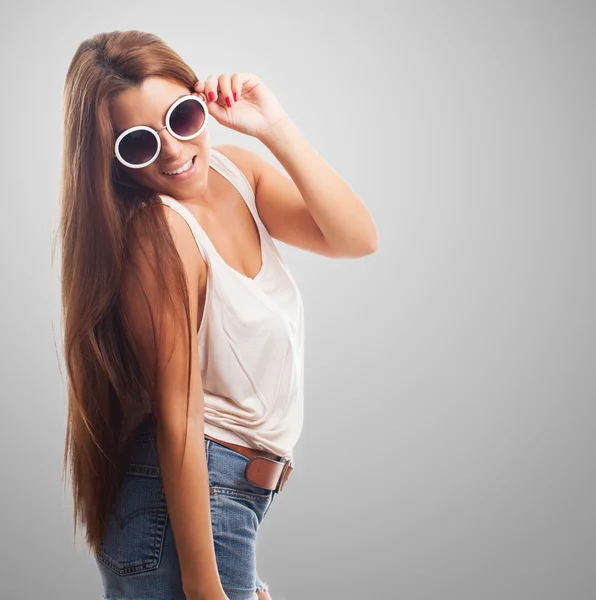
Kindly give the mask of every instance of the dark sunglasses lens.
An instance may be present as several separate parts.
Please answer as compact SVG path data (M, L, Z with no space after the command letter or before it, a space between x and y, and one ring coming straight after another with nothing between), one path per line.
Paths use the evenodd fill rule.
M136 165L142 164L150 160L155 154L157 150L157 141L155 136L149 131L140 129L127 134L119 143L119 151L123 159L129 163Z
M205 119L205 113L202 104L196 100L186 99L176 106L170 115L170 126L175 133L182 137L187 137L196 133L204 123Z

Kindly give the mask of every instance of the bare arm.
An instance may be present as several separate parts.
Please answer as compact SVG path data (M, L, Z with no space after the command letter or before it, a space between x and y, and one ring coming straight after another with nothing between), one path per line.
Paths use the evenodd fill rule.
M147 295L131 280L126 288L127 308L145 365L150 371L157 356L157 377L158 385L156 397L157 435L158 451L164 491L179 560L184 591L188 600L227 600L219 578L214 550L210 512L209 480L204 445L204 404L197 337L198 299L199 282L206 276L206 269L191 231L182 217L164 205L173 238L184 267L189 293L191 336L190 344L191 366L190 395L188 409L188 428L186 426L188 361L189 353L186 319L181 305L175 315L169 310L162 312L163 322L158 346L154 348L151 318L147 304L148 299L157 320L157 287L153 269L159 257L151 257L151 251L143 244L131 245L134 260Z

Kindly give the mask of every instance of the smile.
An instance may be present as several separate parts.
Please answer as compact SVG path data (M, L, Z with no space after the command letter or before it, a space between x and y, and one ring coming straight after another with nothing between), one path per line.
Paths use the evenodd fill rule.
M196 155L195 155L186 163L178 169L170 172L163 172L162 174L168 177L173 178L183 178L183 176L187 176L192 173L195 169Z

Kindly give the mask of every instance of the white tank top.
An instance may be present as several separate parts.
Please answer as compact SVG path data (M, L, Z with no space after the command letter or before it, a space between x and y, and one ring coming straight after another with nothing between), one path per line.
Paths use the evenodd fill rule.
M257 225L262 247L262 267L253 280L228 265L218 253L192 213L174 198L162 194L159 199L183 216L192 231L200 251L208 266L208 275L204 312L198 333L199 355L204 395L204 429L206 434L218 439L267 451L281 457L293 459L293 449L301 434L303 423L303 384L304 316L302 296L276 245L259 217L252 187L240 169L223 154L210 148L210 166L231 182L244 199Z

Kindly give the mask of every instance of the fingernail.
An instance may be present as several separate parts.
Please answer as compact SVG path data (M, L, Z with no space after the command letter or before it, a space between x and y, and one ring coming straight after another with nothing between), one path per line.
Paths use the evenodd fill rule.
M210 91L208 94L209 100L212 101L214 100L215 96L215 94L214 93Z
M234 101L237 102L238 99L237 92L233 92Z
M229 108L230 107L232 106L229 96L226 96L225 98L226 104L227 104Z

